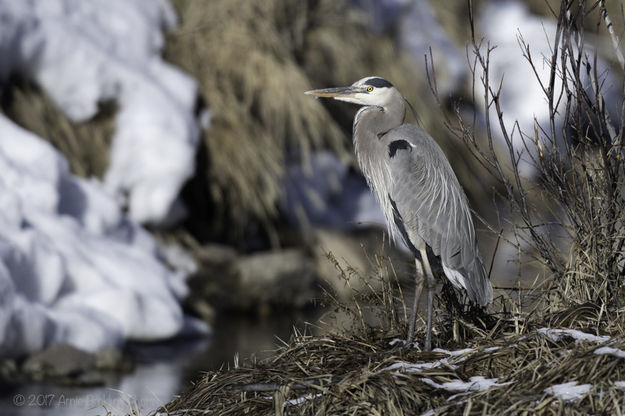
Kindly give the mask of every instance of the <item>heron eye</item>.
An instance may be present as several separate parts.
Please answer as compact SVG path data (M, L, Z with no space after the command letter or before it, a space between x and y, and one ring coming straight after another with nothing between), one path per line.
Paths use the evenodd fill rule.
M368 92L374 91L372 90L374 89L373 86L368 86L367 89Z

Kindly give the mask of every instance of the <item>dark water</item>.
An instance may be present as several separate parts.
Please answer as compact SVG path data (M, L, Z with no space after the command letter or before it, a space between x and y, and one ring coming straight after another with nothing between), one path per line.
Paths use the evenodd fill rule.
M261 358L268 357L280 342L278 338L288 341L295 327L302 329L306 326L305 322L314 322L319 313L312 311L305 313L286 312L263 319L258 319L248 316L224 316L219 319L210 338L180 340L155 344L132 344L126 349L136 364L133 373L112 376L107 386L91 387L60 386L53 383L31 383L4 389L0 394L0 415L31 416L39 415L54 416L67 416L124 415L134 411L143 415L155 410L189 387L205 371L218 369L222 366L231 366L236 352L241 360L254 356Z

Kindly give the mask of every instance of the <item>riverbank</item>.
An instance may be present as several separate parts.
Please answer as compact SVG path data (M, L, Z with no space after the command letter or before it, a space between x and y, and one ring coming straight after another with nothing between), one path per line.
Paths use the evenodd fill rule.
M514 414L620 414L625 408L625 368L622 364L625 357L625 347L622 311L605 310L591 303L546 316L501 314L491 330L479 330L473 325L460 322L437 325L436 348L430 352L422 352L418 345L406 347L400 339L404 332L375 329L347 335L310 336L298 333L270 359L240 362L233 367L207 372L186 392L157 411L161 415L213 415L235 414L258 415L314 415L321 414L344 415L362 414L381 415ZM468 335L462 342L454 341L454 332Z

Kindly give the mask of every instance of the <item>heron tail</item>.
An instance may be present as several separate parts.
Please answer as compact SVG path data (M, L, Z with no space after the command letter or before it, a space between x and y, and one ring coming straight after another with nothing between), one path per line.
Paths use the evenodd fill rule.
M443 263L443 269L447 278L458 289L464 289L472 301L482 306L488 305L493 300L493 290L481 258L478 256L473 263L469 270L465 269L461 271L449 268Z

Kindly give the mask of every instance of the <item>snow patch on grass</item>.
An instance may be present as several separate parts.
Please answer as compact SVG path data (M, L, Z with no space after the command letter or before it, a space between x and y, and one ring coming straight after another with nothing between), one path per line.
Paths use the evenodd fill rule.
M609 347L600 347L594 351L594 354L601 355L605 355L607 354L612 355L618 358L625 358L625 351L624 351L620 349Z
M607 342L611 338L608 336L598 336L580 331L579 330L567 329L540 328L537 332L555 341L557 341L566 336L570 337L575 339L576 343L583 341L588 342L598 343L602 343Z
M492 387L503 386L513 383L512 382L498 383L498 378L490 378L488 379L482 376L473 376L466 382L458 379L447 382L441 384L437 383L430 379L426 378L422 378L421 381L433 387L440 389L444 389L453 392L483 391L484 391Z
M545 393L552 395L563 401L577 401L590 391L593 385L589 384L585 384L579 385L577 381L572 381L566 383L554 385L545 389Z
M313 394L311 393L286 401L284 404L286 406L296 406L301 404L309 400L322 396L322 393Z

